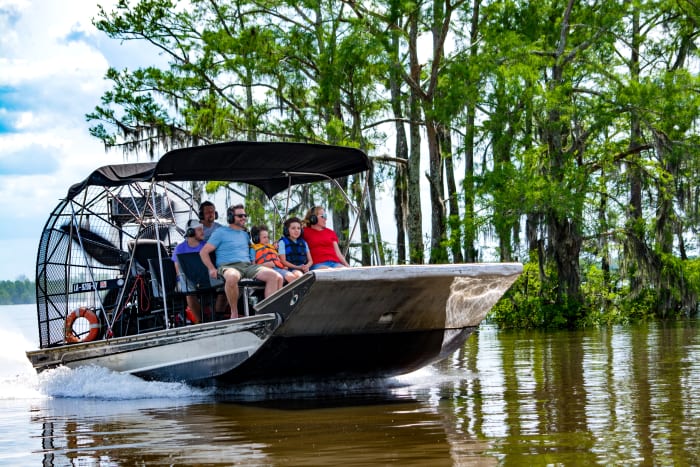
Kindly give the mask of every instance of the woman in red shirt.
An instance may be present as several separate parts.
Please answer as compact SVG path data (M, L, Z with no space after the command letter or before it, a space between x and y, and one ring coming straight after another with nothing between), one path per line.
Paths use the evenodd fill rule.
M338 239L336 234L333 230L326 227L327 216L323 207L317 206L312 208L308 211L304 220L305 227L303 233L303 238L308 244L313 263L311 270L328 268L349 267L348 263L341 252L338 243Z

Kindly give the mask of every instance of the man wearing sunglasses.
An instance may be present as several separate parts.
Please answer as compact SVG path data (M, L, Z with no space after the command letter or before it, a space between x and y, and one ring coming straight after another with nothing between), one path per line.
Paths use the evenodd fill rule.
M224 290L231 309L231 318L238 318L237 305L239 294L238 283L241 278L254 278L265 283L265 297L267 297L282 287L283 281L282 276L272 269L259 265L251 263L249 253L250 237L246 228L247 216L245 208L241 203L227 208L227 219L228 225L215 230L200 252L201 259L209 271L210 277L215 278L220 275L225 281ZM216 251L216 267L212 262L210 254Z

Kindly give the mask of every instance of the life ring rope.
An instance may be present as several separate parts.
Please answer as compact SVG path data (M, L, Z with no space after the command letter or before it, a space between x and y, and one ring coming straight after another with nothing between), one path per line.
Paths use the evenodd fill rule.
M81 307L78 309L73 311L66 317L65 328L65 341L68 343L80 343L93 341L98 337L101 327L98 317L92 309L85 307ZM78 318L85 318L89 323L89 332L85 335L81 337L73 328L73 325Z

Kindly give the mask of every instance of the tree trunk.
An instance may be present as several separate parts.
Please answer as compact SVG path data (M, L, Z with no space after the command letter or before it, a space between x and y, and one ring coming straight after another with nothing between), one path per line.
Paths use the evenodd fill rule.
M475 204L474 167L475 116L476 110L475 105L469 104L467 111L465 144L465 177L463 183L464 205L464 249L465 261L470 262L476 262L478 258L478 252L475 246L477 238Z
M465 261L470 262L477 261L478 253L475 247L477 237L475 213L474 160L475 128L476 102L468 102L465 109L466 119L464 144L465 158L465 175L463 183L464 207L464 240L463 245ZM478 41L480 0L473 0L470 27L470 42L469 55L472 60L476 60L479 54Z
M558 284L557 289L558 302L572 305L567 309L572 310L581 302L579 259L582 242L579 221L583 217L579 207L563 210L561 206L552 205L547 211L549 231L557 273ZM573 205L580 206L574 199L580 194L565 188L569 163L572 155L564 149L563 138L569 136L569 129L562 115L561 105L564 101L550 101L548 105L547 119L544 132L549 154L549 179L553 185L574 198ZM564 86L564 54L566 47L566 38L569 32L570 16L575 0L569 0L562 22L561 31L554 64L551 70L551 79L549 83L549 89L552 94L557 93L559 88ZM576 317L567 315L568 324L573 325ZM572 147L579 144L575 141L571 141Z
M450 133L442 126L438 134L441 151L445 166L445 174L448 192L448 198L447 196L449 210L448 215L448 224L450 228L449 235L449 243L453 262L458 263L463 262L461 247L462 242L461 237L461 226L458 199L459 192L457 192L454 169L452 154L452 145Z
M397 264L405 264L407 260L406 237L406 225L408 209L407 167L397 162L394 177L394 216L397 228L396 241ZM405 129L403 109L399 73L396 66L392 66L389 75L390 92L392 109L395 120L396 142L395 155L397 159L408 160L409 156L408 149L408 143ZM399 46L397 36L392 36L392 46L398 56Z
M408 223L409 251L410 264L424 264L424 248L422 234L422 213L420 183L420 162L421 158L420 141L420 110L419 97L416 90L411 86L409 99L410 137L409 163L407 168L408 176L408 193L409 207L407 219ZM411 76L416 82L420 82L420 68L417 53L418 19L415 13L410 19L409 55Z
M430 264L447 263L447 253L444 246L445 236L445 210L443 202L444 197L444 193L442 171L443 165L438 138L438 123L432 120L426 119L426 123L429 157L429 171L428 176L432 215L431 218Z
M642 212L642 181L637 164L631 164L628 169L629 191L629 205L627 211L627 232L625 244L625 256L631 265L627 269L627 275L632 293L637 293L643 288L643 275L639 273L640 269L646 270L646 261L649 250L645 241L645 223ZM632 21L630 71L630 81L638 83L640 70L639 59L639 49L640 41L639 36L640 28L639 9L634 7ZM630 140L629 147L631 151L638 147L642 139L642 135L639 114L633 109L630 114Z

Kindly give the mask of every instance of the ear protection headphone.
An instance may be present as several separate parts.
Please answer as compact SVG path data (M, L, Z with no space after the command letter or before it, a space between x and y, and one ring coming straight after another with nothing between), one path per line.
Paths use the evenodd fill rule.
M209 201L205 201L200 204L198 215L200 220L204 220L204 208L210 206L215 207L213 203ZM218 219L218 213L219 212L215 211L215 219Z
M259 227L255 226L253 227L252 227L250 232L251 238L252 243L256 244L260 243L260 233L261 229Z
M184 235L186 238L189 237L194 237L195 235L195 228L191 226L198 223L199 225L199 221L195 219L189 219L187 223L187 227Z
M308 221L310 225L316 225L318 222L318 217L316 213L317 212L321 209L323 208L319 206L318 206L311 208L311 210L312 214L308 216Z
M229 224L233 224L235 221L235 210L233 207L229 207L227 210L227 223Z

